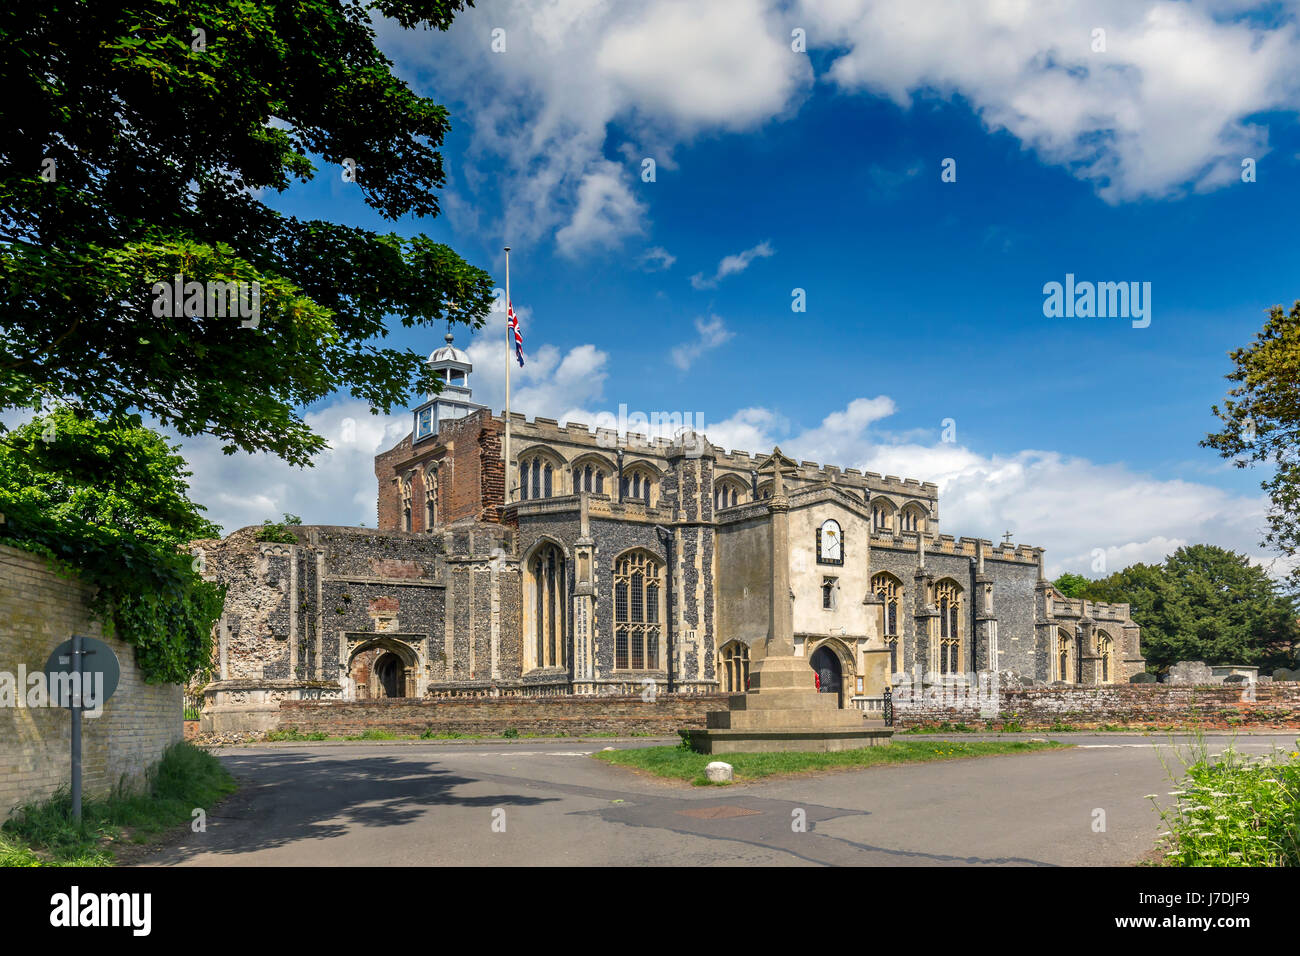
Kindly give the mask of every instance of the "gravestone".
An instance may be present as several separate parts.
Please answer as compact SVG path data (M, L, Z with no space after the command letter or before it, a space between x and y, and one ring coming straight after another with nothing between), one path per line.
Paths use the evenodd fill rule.
M1216 683L1211 667L1200 661L1181 661L1174 664L1169 670L1167 684L1192 685L1203 685Z

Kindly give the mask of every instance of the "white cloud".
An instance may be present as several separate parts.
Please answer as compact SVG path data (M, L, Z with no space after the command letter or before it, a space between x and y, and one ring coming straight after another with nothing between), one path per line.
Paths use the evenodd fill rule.
M712 278L706 278L702 272L692 276L690 282L696 290L714 289L722 279L730 275L737 274L746 270L754 259L770 257L776 254L770 242L765 240L757 245L742 252L726 256L720 262Z
M572 259L595 248L606 248L616 244L626 237L643 231L642 219L646 206L633 196L621 170L611 162L603 162L586 172L578 189L577 206L569 223L556 232L558 250Z
M621 90L625 101L647 115L658 117L685 130L700 128L745 129L760 124L786 108L809 74L805 59L794 54L782 33L775 5L747 0L712 0L704 4L687 0L642 4L640 17L632 23L616 25L606 34L594 61L598 73Z
M332 447L316 456L313 468L296 468L269 454L222 454L220 440L209 436L183 438L170 431L162 430L169 440L180 444L192 472L189 497L207 508L207 518L223 526L225 533L269 519L279 520L284 512L299 515L306 524L376 525L377 488L373 462L374 455L396 444L410 429L410 414L402 413L389 416L373 416L365 403L347 399L303 416L309 426L328 440Z
M1097 576L1138 561L1156 562L1186 543L1209 542L1238 551L1272 567L1276 557L1260 547L1267 503L1262 497L1237 495L1209 485L1141 474L1120 463L1098 463L1057 451L1024 450L1009 454L981 455L964 446L940 441L901 441L878 425L896 410L888 396L856 399L842 410L827 415L817 426L799 431L768 409L749 408L705 431L713 443L762 455L778 443L790 457L937 483L939 490L940 526L944 533L1000 540L1005 529L1013 531L1013 541L1046 548L1047 571L1053 577L1065 570ZM1104 560L1100 569L1095 566L1099 549ZM1286 569L1279 564L1272 572L1279 575Z
M991 130L1006 130L1047 163L1063 166L1112 202L1217 188L1237 181L1242 157L1262 158L1269 150L1267 129L1251 119L1262 112L1300 107L1300 32L1285 5L1271 27L1242 15L1271 8L1261 0L1053 0L795 0L793 5L772 0L652 0L639 4L594 0L548 3L516 0L463 11L446 34L380 25L380 41L402 73L472 126L470 147L453 176L444 203L455 225L519 243L555 236L562 254L572 257L607 249L645 231L654 184L639 181L641 159L653 158L661 171L675 169L671 151L703 134L750 131L794 114L813 87L812 59L790 49L791 26L806 28L810 48L833 56L821 79L844 93L886 97L905 108L927 95L964 98ZM874 176L877 185L892 191L910 170ZM505 29L506 52L492 52L491 30ZM1093 30L1105 30L1106 52L1093 52Z
M602 399L608 373L606 352L589 343L576 346L564 353L554 345L542 343L531 348L526 327L521 324L525 340L525 366L521 369L510 354L511 412L522 412L530 418L540 415L561 421L576 420L591 424L596 413L591 410ZM499 414L504 407L506 347L503 341L495 344L485 339L478 339L467 350L474 367L470 380L474 401L487 405Z
M765 454L771 451L778 437L789 433L789 421L772 410L760 407L748 407L738 411L728 418L716 423L709 423L704 430L710 441L728 451L737 450L759 455Z
M1040 3L1011 0L971 0L957 5L941 0L804 0L799 11L814 44L841 48L825 78L845 92L867 91L908 108L922 92L966 98L990 129L1008 131L1047 162L1061 165L1094 185L1108 202L1171 195L1187 187L1204 190L1236 181L1242 157L1259 157L1268 151L1266 130L1248 120L1254 114L1275 108L1294 109L1300 101L1295 64L1299 39L1294 21L1267 30L1231 18L1263 4L1116 0ZM1093 52L1095 30L1104 30L1105 52Z
M667 0L636 4L605 0L541 4L518 0L461 12L448 32L404 31L387 22L379 24L380 43L403 74L421 90L448 104L459 121L473 124L470 146L448 189L446 208L458 227L475 228L520 244L554 235L563 254L571 256L609 248L646 230L646 191L656 187L640 181L640 159L653 158L661 171L674 169L670 150L702 132L751 129L794 108L813 83L808 57L792 53L774 0L713 0L706 4ZM606 156L608 127L616 122L625 140L615 146L627 165L612 163ZM505 30L505 53L492 52L491 33L496 27ZM501 204L501 222L481 213L482 203Z
M717 315L696 318L694 325L698 335L694 340L675 346L671 351L671 360L678 369L685 371L705 352L716 348L732 338L734 333L726 328L725 321Z
M651 272L669 269L676 262L676 257L671 254L664 248L656 246L649 249L638 259L638 264L646 271Z

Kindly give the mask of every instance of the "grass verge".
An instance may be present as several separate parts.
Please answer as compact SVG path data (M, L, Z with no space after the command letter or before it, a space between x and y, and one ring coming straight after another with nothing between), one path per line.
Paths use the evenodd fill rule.
M910 763L1064 749L1072 745L1054 742L1002 741L902 741L895 739L889 745L829 753L799 752L712 755L697 754L684 745L603 751L591 756L612 764L644 771L657 776L688 781L695 785L710 785L703 770L710 761L721 760L732 765L736 782L752 780L774 775L793 774L840 769L853 769L888 764Z
M1169 866L1261 867L1300 867L1300 739L1292 749L1275 749L1271 754L1251 755L1241 754L1231 742L1221 753L1211 754L1203 735L1199 734L1189 745L1171 748L1183 770L1181 777L1164 763L1176 785L1168 795L1176 800L1163 808L1156 794L1149 795L1167 828L1160 838L1161 864Z
M84 800L81 823L72 820L70 795L63 789L48 801L21 806L0 829L0 866L111 866L115 863L114 847L129 843L143 843L175 826L190 822L195 808L207 810L237 788L233 778L210 753L183 742L168 747L158 764L150 770L144 786L134 789L120 786L104 800Z

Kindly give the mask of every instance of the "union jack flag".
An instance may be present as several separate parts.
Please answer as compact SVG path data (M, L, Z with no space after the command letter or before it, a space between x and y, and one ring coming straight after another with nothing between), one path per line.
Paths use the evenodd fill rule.
M520 367L524 367L524 361L522 347L522 336L519 326L518 319L513 309L513 305L508 303L508 330L513 333L513 337L517 360Z

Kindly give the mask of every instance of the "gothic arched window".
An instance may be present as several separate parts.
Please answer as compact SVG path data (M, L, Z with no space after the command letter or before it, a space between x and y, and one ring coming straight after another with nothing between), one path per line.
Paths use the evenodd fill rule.
M872 504L872 517L874 530L879 533L888 533L893 531L893 517L895 510L894 505L886 499L879 499Z
M614 598L615 668L619 670L658 670L660 666L661 611L663 566L653 555L643 551L634 551L619 558L615 565L613 586Z
M599 494L604 492L604 471L600 466L588 463L574 467L573 472L573 490L575 494L582 492L593 492Z
M642 468L625 469L623 480L623 499L637 501L648 506L652 504L652 490L654 482L650 473Z
M1058 629L1057 654L1057 671L1056 680L1073 683L1073 656L1072 652L1073 636L1062 629Z
M1100 683L1110 683L1111 660L1113 649L1113 643L1109 635L1104 632L1099 632L1097 639L1097 650L1099 658L1099 667Z
M431 530L437 523L437 470L433 466L425 470L425 530Z
M956 674L960 672L961 650L961 588L952 580L945 580L936 585L936 602L939 612L939 671L941 675Z
M522 459L519 466L520 482L520 498L524 500L551 497L554 493L554 479L557 474L550 460L539 454Z
M890 653L890 674L899 673L899 641L900 637L899 622L899 613L902 597L901 583L891 574L883 572L872 577L871 590L879 596L884 607L884 642Z
M909 505L902 510L900 517L901 531L908 532L914 532L923 531L925 522L922 509L915 505Z
M525 654L525 667L565 667L567 658L565 644L568 593L565 558L562 551L554 544L547 543L539 547L528 564L527 601L530 621L526 629Z
M412 497L413 473L409 473L402 478L400 487L402 512L402 531L412 531Z
M732 476L728 476L716 482L714 503L715 511L733 507L739 504L744 493L742 484Z

